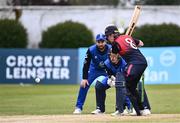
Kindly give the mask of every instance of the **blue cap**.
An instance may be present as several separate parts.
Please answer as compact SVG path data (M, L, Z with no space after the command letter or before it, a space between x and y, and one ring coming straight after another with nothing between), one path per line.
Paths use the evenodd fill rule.
M106 36L104 34L100 33L101 34L97 34L96 39L96 41L105 41L106 40Z

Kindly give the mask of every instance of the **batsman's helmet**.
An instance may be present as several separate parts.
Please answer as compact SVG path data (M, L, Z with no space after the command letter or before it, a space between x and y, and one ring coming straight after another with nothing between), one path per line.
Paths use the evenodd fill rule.
M120 34L117 27L114 25L109 25L111 26L107 26L105 29L105 35L107 36L112 34L119 35L120 35Z
M104 34L100 33L101 34L97 34L96 39L96 41L105 41L106 40L106 36Z

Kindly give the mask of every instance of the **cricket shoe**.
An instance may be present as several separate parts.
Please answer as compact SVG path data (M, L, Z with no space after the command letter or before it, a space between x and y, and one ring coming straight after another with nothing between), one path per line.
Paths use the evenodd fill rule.
M129 113L129 115L134 116L138 115L137 114L134 108L133 107Z
M124 116L125 115L123 111L123 113L120 113L118 110L113 113L111 113L111 116Z
M83 111L79 108L76 108L73 113L74 114L81 114L82 112Z
M140 111L141 116L146 116L151 114L151 111L149 109L145 109Z
M125 115L126 116L130 115L130 110L126 108L126 110L125 108L122 114L121 112L121 115Z
M103 114L105 113L100 111L102 110L98 109L97 109L93 111L92 110L91 114L96 114L94 115Z
M123 112L124 115L131 115L132 112L133 114L133 109L135 111L133 107L128 109L127 107L126 107Z

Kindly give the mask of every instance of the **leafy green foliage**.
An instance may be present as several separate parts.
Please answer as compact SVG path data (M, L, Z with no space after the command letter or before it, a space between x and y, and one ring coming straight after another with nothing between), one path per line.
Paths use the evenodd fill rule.
M22 25L22 24L17 21L13 20L5 19L1 20L0 21L0 47L3 48L25 48L27 45L27 36L25 28Z
M145 46L149 47L153 47L170 46L180 46L180 35L179 37L180 31L180 27L174 24L167 24L163 23L165 24L155 25L144 25L134 30L133 37L142 40L144 42Z
M40 45L41 48L73 48L86 47L93 44L93 35L91 31L84 25L79 23L70 21L65 21L67 22L56 24L58 25L53 26L49 28L48 29L48 30L43 32L42 41Z

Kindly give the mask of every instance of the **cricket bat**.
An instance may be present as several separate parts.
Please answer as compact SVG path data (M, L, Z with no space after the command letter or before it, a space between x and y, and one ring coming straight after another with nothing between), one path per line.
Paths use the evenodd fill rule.
M129 26L125 34L131 36L133 31L134 31L134 29L137 23L141 10L141 6L140 5L136 5L132 16L131 18L131 22L130 20Z

